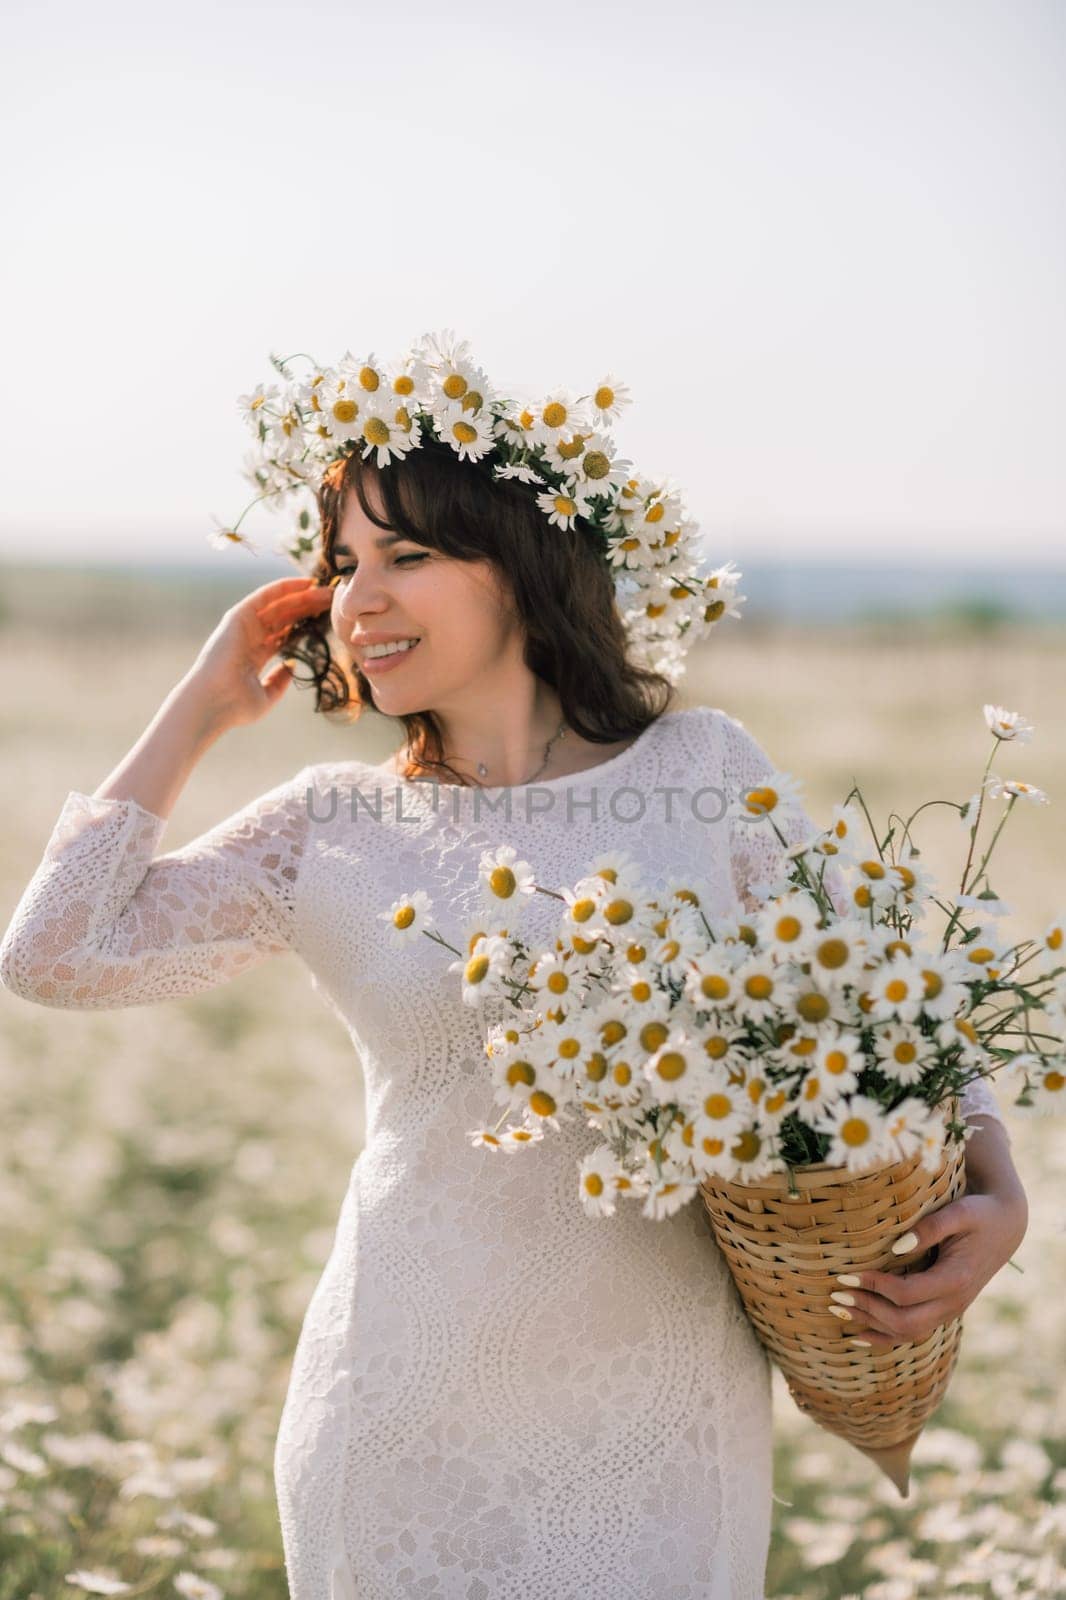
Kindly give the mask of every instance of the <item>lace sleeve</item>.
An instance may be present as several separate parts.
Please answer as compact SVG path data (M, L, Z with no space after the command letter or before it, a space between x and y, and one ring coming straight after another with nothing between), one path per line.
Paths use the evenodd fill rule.
M74 790L68 794L38 867L25 890L0 945L0 984L26 1000L63 1009L108 1009L157 1002L211 988L236 976L267 956L293 948L296 882L309 824L306 791L311 769L306 768L185 846L152 859L167 822L131 800L101 799Z
M760 902L753 889L778 885L785 867L785 848L767 822L733 818L730 827L730 860L734 890L740 903L749 912L757 910ZM775 765L760 745L737 720L720 711L719 716L723 742L721 753L724 786L730 800L740 799L747 790L763 783ZM1000 1121L1009 1139L1009 1130L989 1086L980 1079L966 1085L960 1102L963 1120L985 1115ZM826 868L823 881L836 910L844 916L852 909L850 895L840 869L831 863ZM790 848L801 843L819 830L802 807L782 829Z

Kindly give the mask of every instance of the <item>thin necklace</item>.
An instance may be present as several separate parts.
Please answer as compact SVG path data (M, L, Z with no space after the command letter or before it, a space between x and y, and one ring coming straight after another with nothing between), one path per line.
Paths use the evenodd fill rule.
M545 746L544 759L536 771L529 777L521 782L529 784L544 770L549 758L551 749L557 739L563 735L566 724L564 719L560 724L559 728ZM485 764L480 761L476 764L479 776L483 778L488 775L488 770Z
M528 778L522 781L528 784L542 772L547 764L552 746L562 736L567 725L564 719L560 724L559 728L549 741L545 747L544 759L536 771ZM478 775L482 778L488 776L488 770L484 762L478 761L477 766ZM407 761L410 762L410 753L407 751Z

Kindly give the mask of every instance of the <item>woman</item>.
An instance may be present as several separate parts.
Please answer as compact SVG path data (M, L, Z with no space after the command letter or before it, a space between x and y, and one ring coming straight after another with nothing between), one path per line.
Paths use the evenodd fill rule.
M722 710L670 708L670 684L628 662L608 570L576 531L546 540L540 514L525 492L428 447L380 472L353 454L321 486L322 551L315 574L266 584L231 609L131 751L93 796L71 793L0 948L0 979L34 1002L77 1009L141 1004L213 987L273 953L296 950L350 1028L366 1073L367 1140L351 1174L329 1260L305 1316L277 1441L274 1472L292 1600L506 1599L757 1600L763 1595L771 1509L771 1373L699 1205L656 1222L623 1205L609 1222L586 1218L576 1200L575 1170L598 1136L574 1123L517 1158L473 1148L467 1135L492 1112L483 1030L505 1007L467 1008L440 944L425 938L394 948L379 914L400 896L425 887L445 937L459 944L475 924L481 851L511 841L545 884L573 883L605 852L627 853L655 875L692 872L709 882L723 915L776 865L770 839L686 803L697 789L734 795L772 767L756 740ZM153 855L167 818L199 757L226 730L261 718L284 693L291 667L264 668L281 644L311 666L320 709L369 706L404 722L406 746L381 767L348 759L310 765L181 850ZM983 1116L967 1150L968 1196L921 1222L919 1248L944 1240L936 1265L906 1279L863 1273L840 1334L880 1345L917 1337L965 1308L1025 1235L1025 1202L992 1096L974 1086L963 1107ZM554 937L556 902L534 895L525 927L532 941Z

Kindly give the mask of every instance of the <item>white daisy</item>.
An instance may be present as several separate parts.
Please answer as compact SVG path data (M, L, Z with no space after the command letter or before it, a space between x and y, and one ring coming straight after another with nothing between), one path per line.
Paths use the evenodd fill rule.
M529 433L534 443L546 446L559 439L572 439L576 433L592 431L591 412L585 404L575 398L569 388L561 387L553 390L528 408L531 419Z
M858 881L851 891L852 903L863 910L890 905L905 888L905 876L892 863L876 857L868 857L854 862L854 868Z
M1029 1094L1034 1109L1038 1115L1061 1114L1066 1108L1066 1057L1047 1057L1031 1083Z
M587 398L597 422L602 426L618 418L626 407L632 404L631 394L627 385L615 375L609 372L598 383Z
M926 1147L926 1143L931 1133L942 1143L943 1120L939 1115L930 1116L931 1108L918 1097L908 1096L885 1114L886 1135L892 1146L892 1152L895 1159L904 1160Z
M932 1064L936 1055L935 1045L916 1027L905 1023L890 1023L874 1030L873 1045L875 1055L885 1074L895 1082L903 1086L910 1086L920 1082L928 1066Z
M1034 730L1033 725L1018 713L1009 711L999 706L988 704L983 706L984 718L989 729L999 741L1029 742Z
M265 423L269 412L272 408L271 403L276 400L281 393L281 388L276 383L268 386L261 383L249 394L240 395L236 401L246 423L257 430L261 422Z
M865 975L865 991L869 998L869 1016L876 1021L915 1022L922 1009L925 985L920 965L915 958L897 957Z
M828 1105L816 1126L831 1141L824 1160L831 1165L846 1166L849 1171L862 1171L890 1158L891 1147L885 1114L875 1100L861 1093L854 1093L834 1100Z
M1006 796L1011 799L1023 798L1034 804L1050 804L1049 797L1042 789L1020 780L1003 780L991 773L986 781L988 795L994 799Z
M653 1220L662 1220L674 1214L693 1199L699 1192L697 1182L682 1176L668 1177L665 1171L661 1178L657 1175L649 1178L648 1187L641 1213L644 1217Z
M354 387L348 378L337 372L330 372L323 382L319 395L320 410L317 414L317 427L325 429L329 438L336 443L358 440L361 436L364 411L368 407L365 395Z
M695 957L684 975L683 994L697 1010L719 1010L729 1008L733 1002L737 986L735 971L738 959L735 946L716 945L711 949Z
M500 935L479 935L467 956L448 965L448 972L462 974L461 995L464 1004L476 1006L489 999L509 998L509 991L503 979L510 974L513 963L513 952L509 939Z
M91 1594L106 1595L116 1595L130 1592L132 1585L107 1574L83 1569L79 1569L65 1574L64 1582Z
M536 499L539 508L546 514L549 524L567 530L572 528L578 516L587 518L592 514L588 496L569 485L537 494Z
M186 1600L223 1600L223 1592L218 1586L189 1571L184 1571L175 1576L173 1582L174 1590Z
M856 919L840 919L818 930L808 942L804 954L804 961L813 979L819 986L835 991L860 984L869 955L868 933Z
M998 981L1004 978L1013 966L1012 956L1013 946L1005 934L1000 936L992 925L984 924L978 926L976 937L957 947L954 952L959 958L961 971L965 971L970 979L979 978L988 981Z
M483 901L490 906L497 906L499 902L518 902L518 897L532 895L537 891L532 869L527 861L516 860L517 852L514 846L503 844L492 850L483 851L479 863L478 881L482 890Z
M593 1217L608 1217L614 1215L618 1193L616 1185L619 1177L623 1175L622 1167L607 1145L597 1148L581 1162L579 1169L579 1197L586 1215Z
M394 901L387 911L378 913L378 918L389 924L391 945L401 947L417 941L425 930L433 926L434 919L430 911L432 901L424 890L419 889Z
M530 466L524 463L512 463L510 464L498 464L493 469L494 477L501 480L514 480L527 485L533 484L544 487L546 480Z
M453 449L460 460L478 461L492 452L496 448L491 415L485 411L475 414L459 405L435 408L432 414L434 426L439 438Z
M421 431L417 423L412 420L404 407L386 407L380 402L364 409L362 420L361 439L365 446L362 452L364 461L376 452L376 466L387 466L393 459L402 459L421 444Z
M793 988L782 975L781 970L769 956L756 953L740 964L736 971L737 994L734 1003L735 1012L756 1024L774 1016L777 1011L789 1004Z
M791 958L798 961L806 961L808 944L818 929L821 918L819 907L808 893L797 891L777 898L764 906L756 916L755 921L761 947L772 952L779 959Z

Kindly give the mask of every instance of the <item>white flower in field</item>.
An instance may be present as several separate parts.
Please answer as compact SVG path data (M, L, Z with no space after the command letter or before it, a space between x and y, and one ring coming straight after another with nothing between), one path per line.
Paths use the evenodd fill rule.
M593 1217L608 1217L614 1215L618 1195L617 1180L623 1171L621 1165L608 1147L604 1145L597 1148L581 1162L579 1170L579 1197L586 1215Z
M9 1405L0 1415L0 1433L11 1432L32 1423L45 1424L56 1420L58 1413L54 1407L49 1404L18 1400Z
M17 1471L32 1476L42 1476L48 1472L48 1463L44 1457L14 1440L9 1440L0 1444L0 1458Z
M505 844L493 850L483 851L480 859L478 877L484 901L487 905L494 907L501 901L515 901L516 896L531 896L537 891L532 870L528 862L516 860L517 852L513 846Z
M892 1142L894 1158L902 1160L924 1149L931 1129L939 1145L943 1135L943 1120L937 1115L930 1124L930 1107L917 1096L908 1096L885 1114L887 1136Z
M1023 798L1035 804L1050 804L1049 798L1045 792L1036 786L1020 780L1003 780L994 774L989 774L986 783L988 795L994 799L1004 796L1011 798Z
M389 923L391 944L395 947L401 947L418 940L424 931L433 925L433 918L429 909L432 903L425 891L419 889L394 901L387 911L378 913L378 918Z
M999 706L987 704L983 706L984 717L989 730L1001 741L1029 742L1035 728L1021 714L1009 711Z
M831 1165L846 1166L849 1171L861 1171L891 1158L891 1141L889 1137L886 1116L876 1101L864 1094L857 1093L842 1097L829 1104L815 1128L829 1137L830 1145L824 1160Z
M80 1569L65 1575L65 1582L90 1594L111 1595L123 1594L129 1592L132 1586L107 1574Z
M927 1067L935 1058L935 1050L918 1027L905 1023L891 1023L874 1030L874 1052L886 1076L902 1086L910 1086L920 1081Z
M1062 957L1066 951L1066 912L1056 918L1046 926L1042 933L1041 938L1044 949L1056 957Z
M191 1572L185 1571L176 1575L173 1581L174 1590L185 1600L223 1600L223 1592L218 1586Z

